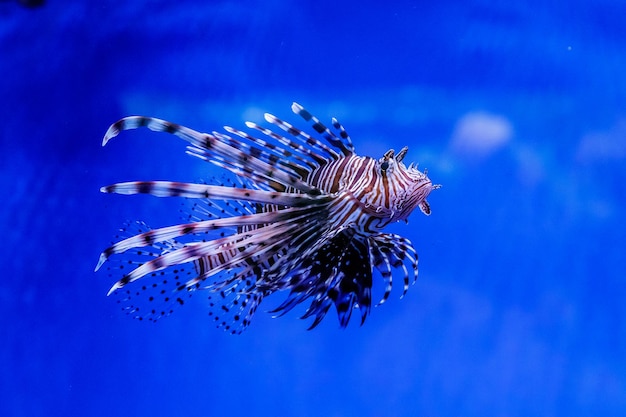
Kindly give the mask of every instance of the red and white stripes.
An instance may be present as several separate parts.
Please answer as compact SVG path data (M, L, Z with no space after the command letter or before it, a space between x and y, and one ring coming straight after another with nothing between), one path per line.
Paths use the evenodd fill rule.
M169 290L173 293L207 287L211 295L212 315L218 325L236 333L245 329L258 305L267 296L278 291L288 291L287 299L273 311L281 314L308 300L310 304L302 317L314 317L312 328L319 323L333 304L336 308L341 326L346 326L354 308L361 311L361 324L370 312L373 274L376 270L386 285L379 305L387 299L391 290L393 270L399 269L404 282L404 295L410 282L410 275L417 276L417 255L410 241L399 236L381 232L390 223L406 219L417 206L426 214L431 213L426 198L436 187L427 176L411 165L407 168L402 161L407 152L405 147L396 155L392 149L378 159L356 155L350 136L336 119L332 119L332 131L296 102L291 109L310 123L319 139L270 114L265 115L266 121L275 126L286 136L251 122L246 124L253 134L225 126L226 133L203 133L160 119L138 116L124 118L112 125L104 137L103 146L123 130L147 127L151 130L170 133L189 142L187 153L228 170L246 182L246 187L185 183L165 181L132 181L102 187L102 192L124 194L149 194L161 197L182 197L209 201L213 208L203 220L197 213L191 222L142 232L113 244L102 253L96 270L113 257L123 257L146 247L154 248L151 256L140 262L128 262L134 267L114 284L108 294L120 291L127 285L158 272L191 264L196 273ZM138 307L142 292L127 292L124 300L133 299L131 311L142 318L160 309ZM246 208L235 213L218 209L228 205L231 200ZM214 231L222 231L218 237L205 238ZM254 132L260 133L264 138L253 136ZM148 304L153 302L154 296L150 294ZM164 300L176 299L165 294Z

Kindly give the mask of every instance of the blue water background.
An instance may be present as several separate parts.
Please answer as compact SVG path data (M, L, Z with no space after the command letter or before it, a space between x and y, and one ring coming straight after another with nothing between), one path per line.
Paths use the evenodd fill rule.
M43 8L27 9L12 1L0 2L0 185L2 190L0 271L0 416L597 416L626 415L626 26L624 1L434 1L359 2L299 1L188 1L74 2L49 0ZM408 161L417 161L442 188L431 195L432 216L413 213L409 225L395 224L390 230L411 238L420 256L420 278L401 301L399 282L386 305L375 309L362 328L356 321L341 331L333 312L312 332L295 312L276 320L260 310L243 336L232 336L212 327L200 298L156 325L129 320L105 294L112 283L107 275L92 272L99 254L125 220L142 219L156 227L178 222L180 201L144 196L101 195L99 186L133 179L199 180L221 175L216 168L184 155L184 144L169 135L140 131L127 132L103 149L100 141L109 124L127 114L153 115L206 131L261 120L265 110L304 126L289 110L296 100L327 122L334 115L347 127L359 153L379 157L385 150L409 145ZM268 298L261 310L277 306L282 296ZM487 149L480 148L483 136L496 138Z

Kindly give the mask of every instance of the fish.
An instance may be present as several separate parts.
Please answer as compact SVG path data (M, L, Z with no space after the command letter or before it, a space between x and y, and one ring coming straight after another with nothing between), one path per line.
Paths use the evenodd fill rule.
M406 166L403 161L408 151L406 146L396 153L392 148L378 158L358 155L346 129L333 117L329 128L295 101L290 108L309 125L306 132L269 113L263 116L269 127L246 121L247 131L225 126L223 132L204 133L161 119L143 116L129 116L111 124L101 144L106 145L123 131L145 127L153 131L171 134L187 142L186 154L220 167L232 177L222 182L194 183L167 181L135 181L116 183L101 188L101 192L126 195L145 194L160 197L182 197L194 203L183 223L154 229L141 222L127 224L115 242L101 253L96 270L108 263L111 277L119 274L107 295L115 294L125 313L141 320L155 321L170 314L194 295L203 292L207 298L209 313L216 326L237 335L247 329L260 304L268 297L284 296L270 312L276 318L304 304L302 318L311 320L310 329L316 328L334 306L341 329L346 327L356 310L362 326L371 312L373 279L379 280L385 290L376 305L384 304L391 292L394 274L403 280L403 297L418 274L418 256L411 241L402 236L383 231L388 224L407 220L416 208L430 216L429 194L440 187L414 164Z

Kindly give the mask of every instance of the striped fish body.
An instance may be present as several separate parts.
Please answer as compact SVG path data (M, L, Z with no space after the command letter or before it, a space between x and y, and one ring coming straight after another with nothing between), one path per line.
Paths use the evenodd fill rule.
M229 135L217 132L203 133L159 119L137 116L125 118L112 125L104 138L104 144L123 130L145 126L153 130L171 133L187 141L189 154L228 170L242 180L235 186L149 181L119 183L102 188L103 192L130 194L144 193L159 196L175 196L196 199L197 210L188 223L151 230L140 226L137 234L115 243L102 253L96 270L111 258L132 257L131 266L108 292L119 294L126 311L136 317L154 320L173 311L170 307L150 307L159 304L180 305L194 290L207 288L211 314L218 325L237 334L248 326L257 307L266 296L281 291L288 296L273 312L280 315L305 302L310 302L303 318L313 317L311 328L317 326L334 304L342 327L348 324L353 310L359 309L362 324L371 310L373 278L376 270L385 284L385 291L379 303L385 302L391 290L393 270L401 270L405 293L412 277L417 277L417 255L410 241L402 237L381 231L390 223L406 219L417 206L426 214L431 214L426 198L436 187L424 172L402 163L407 147L396 153L392 149L378 159L356 155L349 135L336 119L332 120L333 132L295 102L291 109L313 125L315 137L267 113L266 120L289 135L285 136L248 121L248 128L261 133L261 137L229 127L224 128ZM151 278L158 281L157 285L140 285ZM132 285L139 286L140 290L130 290Z

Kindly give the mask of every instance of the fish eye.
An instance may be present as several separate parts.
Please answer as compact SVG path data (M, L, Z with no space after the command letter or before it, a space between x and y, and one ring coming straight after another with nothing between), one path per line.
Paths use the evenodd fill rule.
M389 167L389 163L388 161L384 161L381 165L381 169L382 171L386 171Z

